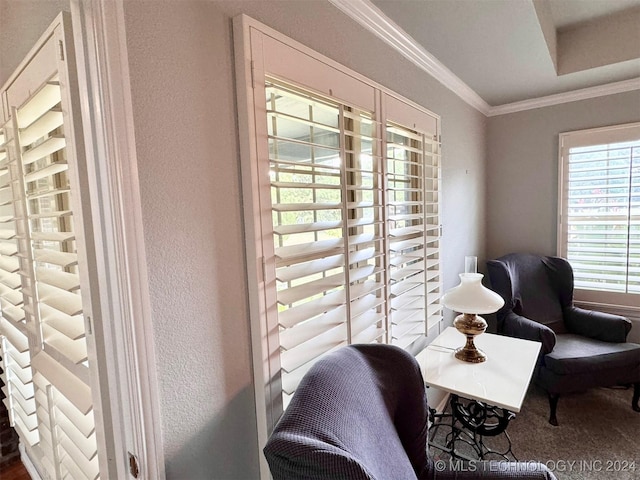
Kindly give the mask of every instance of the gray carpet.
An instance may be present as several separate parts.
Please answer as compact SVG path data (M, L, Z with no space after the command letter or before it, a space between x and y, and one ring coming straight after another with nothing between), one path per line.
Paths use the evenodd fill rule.
M593 389L583 393L567 395L560 398L558 409L559 427L554 427L548 423L549 406L546 394L537 387L532 387L528 393L520 413L510 423L507 430L512 441L513 452L519 461L535 460L545 464L552 469L559 480L635 480L640 479L640 414L631 409L632 389ZM486 443L495 450L504 451L508 447L504 437L486 438ZM432 448L433 459L448 459L447 455ZM468 455L472 451L463 447L458 450ZM443 440L444 430L435 440Z

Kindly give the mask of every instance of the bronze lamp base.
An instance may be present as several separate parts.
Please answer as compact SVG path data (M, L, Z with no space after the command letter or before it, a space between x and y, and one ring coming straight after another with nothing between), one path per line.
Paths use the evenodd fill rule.
M473 363L480 363L486 361L486 355L474 345L474 337L483 333L487 327L486 321L481 317L474 314L463 313L455 318L453 325L461 333L466 336L466 343L464 347L458 348L455 352L455 357L463 361Z

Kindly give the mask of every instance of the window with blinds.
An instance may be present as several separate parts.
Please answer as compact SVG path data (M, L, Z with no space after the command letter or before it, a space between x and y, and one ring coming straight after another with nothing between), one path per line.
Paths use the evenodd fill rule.
M264 443L305 373L323 356L346 345L356 343L388 343L413 351L423 347L428 330L438 326L442 320L440 246L440 153L438 117L334 63L276 33L251 29L250 55L251 75L247 83L249 146L250 155L243 155L243 188L251 305L257 412L260 443Z
M439 251L438 180L437 142L422 133L395 123L382 124L374 118L374 112L366 111L269 78L265 86L275 277L283 404L285 408L302 377L321 355L348 344L377 342L390 343L406 348L425 335L428 327L441 320Z
M81 194L76 154L80 137L73 122L73 104L67 68L67 57L73 50L63 48L70 37L60 16L43 38L33 57L28 59L2 92L8 106L8 119L3 128L3 146L0 158L0 305L2 316L0 320L4 366L8 381L5 393L11 420L30 459L43 478L99 479L100 471L92 383L93 371L89 353L92 345L87 334L89 291L80 198Z
M607 128L562 134L560 138L561 170L561 235L560 254L568 259L574 271L576 289L600 292L600 297L606 299L608 294L618 294L618 298L625 296L632 303L631 296L640 294L640 123ZM638 297L634 297L637 306Z

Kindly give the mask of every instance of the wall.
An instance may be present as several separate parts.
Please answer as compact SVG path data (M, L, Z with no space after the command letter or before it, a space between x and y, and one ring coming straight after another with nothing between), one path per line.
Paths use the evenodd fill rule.
M70 10L69 0L0 0L0 59L0 86L3 85L42 34L60 12Z
M442 115L443 134L444 222L443 258L446 287L455 284L466 254L484 255L484 188L485 118L421 71L409 64L326 2L248 1L206 3L186 0L179 2L126 2L125 9L139 167L160 387L167 472L169 478L256 478L258 461L250 361L249 325L244 264L239 161L235 106L231 17L243 12Z
M488 118L487 191L487 256L492 259L511 252L529 252L547 255L556 255L558 168L558 135L563 132L640 121L640 90Z
M485 248L485 186L486 118L323 0L283 1L125 0L125 21L131 76L134 120L151 299L167 478L174 479L249 479L258 477L258 456L251 369L247 291L244 266L244 248L231 17L243 12L390 88L442 116L443 164L443 261L445 289L456 285L465 255L476 254L483 260ZM48 0L0 0L0 84L8 76L66 2Z
M32 0L0 0L0 87L4 84L46 29L61 11L69 11L69 0ZM10 426L8 412L4 404L4 393L0 391L0 470L10 463L17 460L20 454L18 448L18 436ZM0 379L0 386L5 385Z

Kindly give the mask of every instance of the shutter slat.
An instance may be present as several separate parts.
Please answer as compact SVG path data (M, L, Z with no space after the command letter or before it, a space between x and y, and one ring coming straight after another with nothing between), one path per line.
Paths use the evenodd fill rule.
M68 359L73 363L77 365L87 361L87 357L86 342L84 338L77 340L72 340L66 335L46 324L42 324L41 328L42 330L45 348L50 347Z
M48 379L51 383L55 384L57 389L63 395L81 412L87 414L92 408L91 388L83 382L53 359L50 355L42 351L32 358L32 367Z
M78 294L69 292L39 281L37 282L40 301L53 308L71 316L77 315L82 313L82 297Z
M8 320L16 324L22 322L25 318L24 312L23 308L19 306L15 306L7 303L8 304L2 305L2 316Z
M346 325L342 324L328 330L301 345L293 349L282 352L280 356L281 360L282 369L286 372L290 373L306 363L316 358L334 348L345 343L347 338L347 332Z
M81 338L85 335L85 330L84 319L82 315L71 316L45 304L40 305L41 313L41 320L45 323L72 340L77 340Z
M20 129L26 128L48 111L54 108L61 100L61 90L58 82L52 81L46 83L25 105L18 109L17 122Z
M37 120L27 128L20 130L20 141L21 145L29 145L48 134L57 128L63 125L63 116L61 108L54 108L46 112Z
M352 335L357 336L366 330L375 325L379 322L383 322L385 318L385 312L368 311L364 314L357 316L352 322ZM380 329L383 331L385 329Z
M57 410L56 421L57 425L74 445L79 453L80 453L88 460L93 459L97 454L97 450L95 438L93 434L86 436L76 427L74 423L70 420L58 409Z
M83 414L74 407L67 399L60 395L56 400L56 407L64 413L64 414L85 437L90 437L95 431L95 425L93 417L93 410L86 414Z
M61 266L59 267L67 268L77 264L77 253L63 252L47 249L38 249L34 251L34 257L36 261Z
M346 322L346 307L341 307L334 310L330 311L308 321L303 324L287 329L280 333L280 347L286 350L292 349L318 335L329 328L332 328Z
M353 337L353 343L364 344L372 343L384 336L385 332L385 329L373 326L361 332Z
M291 264L295 260L300 262L310 260L321 255L324 257L331 256L341 253L340 247L343 245L343 240L339 238L338 239L324 240L310 243L280 247L275 249L275 256L281 260L280 265L288 263Z
M63 242L73 240L75 239L75 234L72 232L33 232L31 235L32 240L37 241L42 241Z
M54 153L61 150L65 147L66 143L64 136L60 135L55 135L48 138L48 139L34 147L23 152L22 157L22 161L24 165L28 165Z
M282 225L274 228L274 233L281 235L289 235L329 230L342 228L342 224L341 220L336 222L317 222L308 224L304 224Z
M60 442L67 454L62 459L63 464L69 468L70 465L75 465L82 472L82 476L75 478L85 478L91 480L96 479L99 474L99 468L97 455L90 460L85 457L76 445L66 436L61 436ZM74 471L74 477L78 474L76 469Z
M20 353L29 352L28 340L25 334L24 334L16 327L5 318L0 318L0 324L2 327L2 333L13 347Z
M287 328L289 328L307 319L312 318L322 313L327 312L345 304L345 290L339 290L305 303L278 313L279 324Z
M58 161L50 164L45 167L35 170L32 172L25 175L24 179L26 183L30 183L44 178L49 177L62 172L68 170L68 164Z
M36 268L36 277L38 281L68 291L74 291L80 289L80 280L78 274L71 273L47 268Z
M326 277L297 286L288 288L277 293L277 302L283 305L290 305L306 298L312 297L318 294L336 289L344 284L344 272Z
M337 268L344 266L344 255L342 254L337 255L290 266L278 268L276 271L276 278L282 282L288 282L296 279Z

